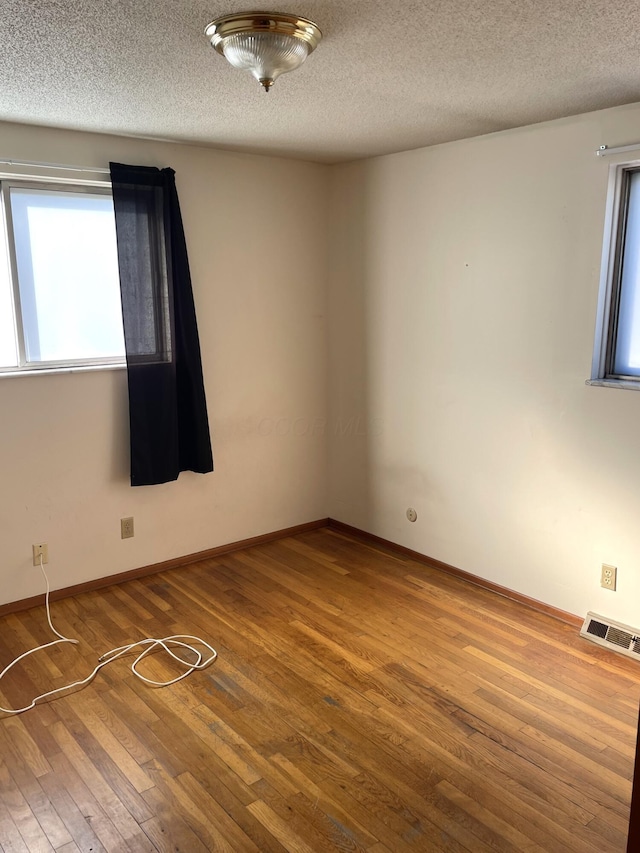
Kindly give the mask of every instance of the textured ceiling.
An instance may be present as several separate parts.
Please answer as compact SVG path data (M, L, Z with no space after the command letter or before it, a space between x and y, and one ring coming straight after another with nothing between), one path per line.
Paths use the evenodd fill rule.
M251 3L210 0L4 0L0 17L0 119L69 128L181 140L222 147L334 162L414 148L640 100L640 6L627 0L403 0L308 0L267 3L263 8L300 14L318 22L325 38L301 69L280 78L266 95L250 75L233 69L210 46L203 34L204 26L217 15L253 8Z

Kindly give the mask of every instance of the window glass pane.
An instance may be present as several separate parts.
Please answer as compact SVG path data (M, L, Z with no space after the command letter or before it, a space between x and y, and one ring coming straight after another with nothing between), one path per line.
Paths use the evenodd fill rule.
M18 364L13 309L8 253L4 236L5 232L3 218L3 212L0 205L0 368L7 367L14 367Z
M617 336L614 361L614 373L624 375L640 375L640 172L636 171L630 175L629 202L624 249L623 249Z
M11 187L10 195L21 307L27 361L34 362L124 356L124 349L113 204L109 195L30 189Z

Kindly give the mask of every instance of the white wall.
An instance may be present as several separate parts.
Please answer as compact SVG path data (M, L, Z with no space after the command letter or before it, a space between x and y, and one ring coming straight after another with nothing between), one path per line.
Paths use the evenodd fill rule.
M52 585L55 589L326 516L326 275L327 167L279 159L236 154L193 147L6 124L0 126L0 157L104 167L110 161L174 167L189 251L216 470L205 476L183 473L177 482L159 486L131 488L128 483L128 419L125 371L0 378L0 603L22 599L42 591L40 573L31 566L31 543L48 542ZM135 539L120 540L120 517L135 516Z
M577 615L590 609L639 627L640 621L640 392L584 386L590 373L609 162L594 156L599 144L619 145L640 141L640 106L632 106L334 168L333 172L330 313L330 515ZM598 587L602 561L619 566L618 593ZM407 506L416 507L419 521L411 525L404 516Z

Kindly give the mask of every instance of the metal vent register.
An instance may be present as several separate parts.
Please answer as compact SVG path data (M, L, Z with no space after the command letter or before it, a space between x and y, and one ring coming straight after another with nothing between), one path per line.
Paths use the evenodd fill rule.
M640 630L613 621L593 613L589 612L586 617L581 630L580 635L602 646L640 660Z

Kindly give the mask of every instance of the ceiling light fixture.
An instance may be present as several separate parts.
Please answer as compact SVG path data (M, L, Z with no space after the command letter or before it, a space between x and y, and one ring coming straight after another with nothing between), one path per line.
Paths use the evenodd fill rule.
M280 74L294 70L300 66L321 40L322 34L317 25L311 21L294 15L265 12L248 12L233 14L217 18L206 27L205 34L210 40L213 48L237 68L250 71L267 92Z

